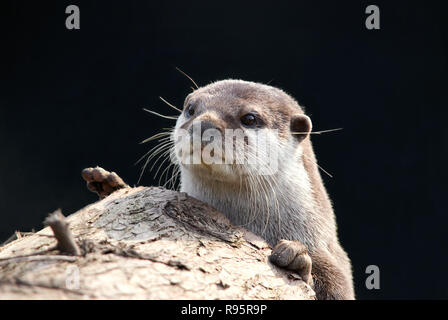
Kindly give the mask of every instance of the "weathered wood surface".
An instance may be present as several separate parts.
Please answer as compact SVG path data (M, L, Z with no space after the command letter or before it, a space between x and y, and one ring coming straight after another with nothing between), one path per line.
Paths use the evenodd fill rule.
M242 229L231 226L223 215L211 207L182 193L154 187L145 187L121 189L108 197L84 208L68 217L70 228L82 252L81 256L67 256L53 249L56 241L49 227L0 247L0 299L314 299L314 292L295 274L275 267L267 260L271 250L262 239Z

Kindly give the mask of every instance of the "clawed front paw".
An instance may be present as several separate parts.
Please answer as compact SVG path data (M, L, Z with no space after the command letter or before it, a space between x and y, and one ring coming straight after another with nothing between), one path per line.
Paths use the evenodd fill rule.
M274 248L271 255L269 259L272 263L280 267L297 272L301 276L302 280L312 286L313 284L313 279L311 273L312 265L312 261L307 249L301 242L295 241L281 240Z
M89 190L98 194L101 199L106 197L115 191L119 189L124 188L128 186L115 172L110 172L103 169L104 168L96 167L94 168L87 168L82 171L82 175L83 179L87 182L87 186Z

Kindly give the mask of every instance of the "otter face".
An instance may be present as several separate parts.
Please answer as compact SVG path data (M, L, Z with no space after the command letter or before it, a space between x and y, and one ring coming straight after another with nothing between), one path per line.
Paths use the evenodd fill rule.
M279 159L290 158L299 148L300 143L306 138L311 130L311 121L303 112L295 100L279 89L266 85L238 80L223 80L198 89L186 97L182 114L178 119L173 133L176 161L185 169L210 179L222 181L235 181L248 176L276 174L284 164L280 163Z

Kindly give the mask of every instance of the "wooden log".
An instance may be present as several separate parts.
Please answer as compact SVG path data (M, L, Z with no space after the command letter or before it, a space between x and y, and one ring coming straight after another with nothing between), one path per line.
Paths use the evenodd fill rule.
M185 194L156 187L126 188L115 192L106 198L90 205L69 216L66 220L80 250L80 255L63 255L51 229L47 227L35 233L28 234L0 247L0 299L314 299L314 291L295 274L272 265L268 260L271 249L264 240L240 227L233 227L223 215L212 207Z

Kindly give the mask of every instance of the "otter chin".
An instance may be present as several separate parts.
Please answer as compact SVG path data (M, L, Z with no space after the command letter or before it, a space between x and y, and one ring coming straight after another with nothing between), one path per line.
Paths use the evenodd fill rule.
M262 84L239 80L223 80L198 88L186 97L182 113L178 118L172 136L174 143L174 161L181 167L180 190L215 207L226 215L233 224L242 226L264 238L273 248L270 261L279 266L295 271L314 288L318 299L354 299L351 262L339 242L333 209L319 172L310 138L313 123L293 97L278 88Z

